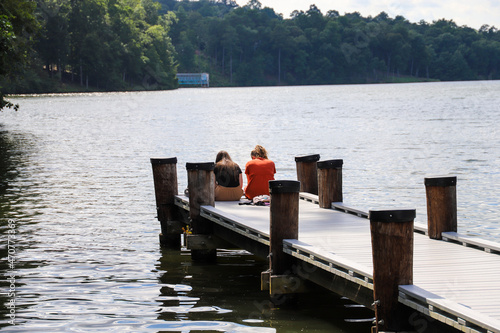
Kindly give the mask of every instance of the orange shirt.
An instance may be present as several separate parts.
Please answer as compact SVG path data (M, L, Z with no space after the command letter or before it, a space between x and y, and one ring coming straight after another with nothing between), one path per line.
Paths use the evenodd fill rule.
M252 160L246 163L245 169L245 173L247 176L247 185L245 189L245 196L249 199L253 199L253 197L260 195L269 195L269 181L274 179L274 175L276 171L274 162L268 159L264 159L259 157Z

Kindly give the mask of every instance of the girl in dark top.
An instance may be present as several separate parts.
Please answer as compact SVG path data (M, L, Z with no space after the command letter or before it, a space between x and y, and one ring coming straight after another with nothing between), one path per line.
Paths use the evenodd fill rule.
M215 201L231 201L240 200L243 194L242 184L243 184L242 172L238 164L234 162L226 151L220 151L216 157L214 172L215 174Z

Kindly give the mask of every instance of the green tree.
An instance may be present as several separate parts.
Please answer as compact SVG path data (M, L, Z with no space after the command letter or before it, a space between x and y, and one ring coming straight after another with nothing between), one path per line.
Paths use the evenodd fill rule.
M457 50L452 54L447 52L441 53L436 62L435 73L443 80L450 81L466 79L465 80L471 79L472 74L470 69L461 51Z
M292 45L293 41L290 37L290 33L289 29L284 22L278 21L275 26L271 33L271 42L276 53L277 49L278 57L278 84L281 84L282 72L282 53L288 51Z
M256 0L249 0L245 7L251 9L260 10L262 7L262 5L260 1Z
M35 7L35 2L27 0L3 0L0 4L0 77L10 77L16 74L25 66L30 62L30 53L33 43L34 37L38 30L39 25L34 15ZM18 109L18 105L15 105L5 99L4 90L0 86L0 110L7 108L11 108Z
M233 81L233 51L237 46L239 41L237 32L235 28L227 24L222 36L222 45L223 49L222 54L223 58L222 65L222 73L224 76L225 62L225 58L226 50L229 55L229 67L230 83L234 82Z
M494 41L488 41L482 38L481 40L474 42L472 46L472 66L476 71L481 79L496 79L500 78L500 72L499 74L500 64L500 42Z
M430 56L428 48L425 44L425 40L423 36L415 31L411 31L409 35L409 41L411 49L411 53L410 57L411 61L409 74L413 76L419 77L421 71L429 65Z
M360 83L392 80L394 76L424 77L441 80L452 80L498 78L500 33L494 26L484 25L478 30L463 26L459 27L451 20L412 23L400 15L393 18L383 12L374 17L364 17L358 12L342 14L332 9L325 16L314 4L306 11L294 11L288 20L256 0L251 0L241 8L232 0L36 0L43 29L36 45L37 55L20 51L18 59L31 61L37 69L26 71L26 79L18 84L4 83L12 92L25 91L30 77L55 85L56 80L47 80L47 76L57 76L59 80L73 80L88 89L98 88L108 90L131 89L168 89L177 87L175 76L178 67L182 71L206 71L212 74L212 83L216 85L243 85ZM6 5L22 8L21 4L33 4L33 0L2 0L0 40L2 60L14 51L24 50L16 46L29 40L29 34L16 35L13 20L23 15L5 14ZM2 66L11 72L15 66Z
M169 35L171 25L176 21L174 13L160 14L160 4L152 0L71 0L71 5L69 13L68 26L69 50L66 54L72 76L78 77L81 86L87 88L91 85L99 89L112 90L120 90L129 88L152 89L166 89L175 88L177 84L175 76L176 68L173 58L175 52ZM58 35L49 30L47 41L58 39ZM46 62L51 63L50 52L41 54Z
M40 57L45 61L45 68L52 78L54 71L54 65L62 81L63 70L68 61L68 57L70 45L70 41L68 27L69 27L68 16L70 9L68 2L59 0L60 1L38 1L38 10L42 19L42 29L40 38L38 39L36 47Z

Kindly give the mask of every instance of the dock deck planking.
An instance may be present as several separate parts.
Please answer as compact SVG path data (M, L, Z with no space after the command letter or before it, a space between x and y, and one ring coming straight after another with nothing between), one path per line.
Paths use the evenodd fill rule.
M414 274L412 290L435 295L428 298L427 305L433 308L441 306L458 313L457 318L467 317L467 320L485 322L483 326L492 332L500 332L500 255L482 250L445 241L433 240L421 233L415 232L414 237ZM286 240L287 246L306 250L309 256L321 258L320 262L330 262L330 268L325 265L323 269L332 269L332 262L336 265L345 265L351 275L351 269L360 274L359 283L369 287L373 270L370 225L369 220L364 216L360 216L337 210L319 208L314 199L300 200L299 209L299 240ZM227 202L215 201L215 207L202 206L202 210L214 212L269 237L270 207L264 206L238 205L238 202ZM188 198L178 196L179 201L188 202ZM460 239L459 234L453 233L448 236ZM403 293L409 288L400 288ZM496 244L488 244L495 248ZM476 315L477 319L469 317Z

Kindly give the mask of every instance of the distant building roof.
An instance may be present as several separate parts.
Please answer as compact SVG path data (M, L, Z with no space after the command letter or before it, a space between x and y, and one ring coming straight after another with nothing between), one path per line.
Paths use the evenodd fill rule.
M177 76L179 85L183 86L188 85L192 85L205 87L209 87L209 74L207 73L177 73L176 76Z

